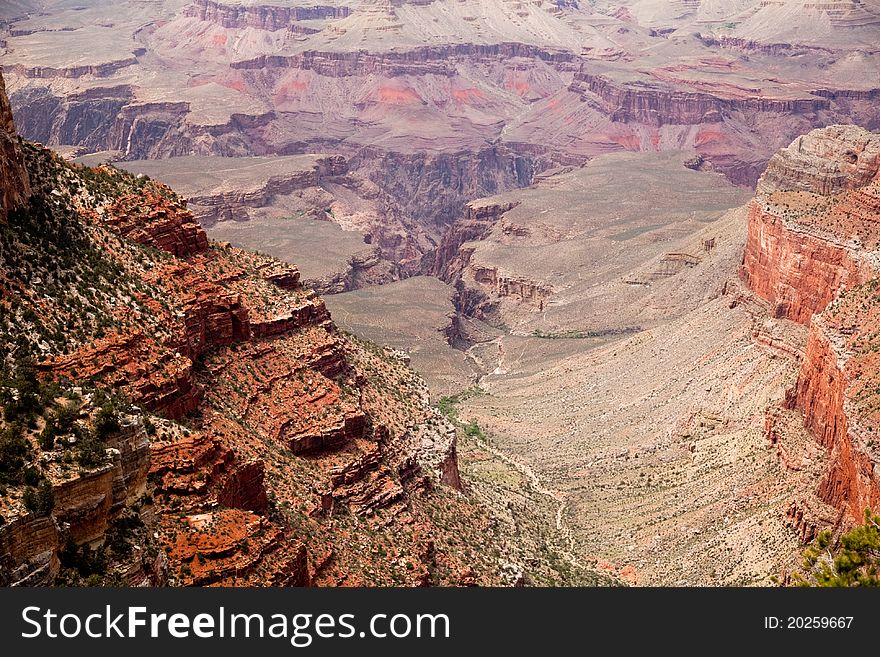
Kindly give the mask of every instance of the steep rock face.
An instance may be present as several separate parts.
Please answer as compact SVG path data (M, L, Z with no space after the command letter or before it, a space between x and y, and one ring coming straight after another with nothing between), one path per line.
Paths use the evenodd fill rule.
M142 333L133 333L128 335L111 336L67 356L50 357L38 367L50 378L66 378L70 380L93 379L104 381L108 385L127 393L148 411L160 413L172 418L179 418L194 410L198 406L203 391L194 383L191 359L173 351Z
M12 98L17 111L17 126L21 134L41 143L70 143L81 144L86 148L100 150L109 145L108 136L112 124L107 117L116 117L132 98L133 90L126 85L87 91L63 98L54 95L47 89L35 90L25 89L13 94Z
M74 79L89 76L98 78L107 77L122 69L135 65L137 61L136 57L132 56L115 61L94 65L84 65L64 67L51 67L37 66L31 67L16 65L9 67L11 72L30 78L40 79L55 78L65 78Z
M184 15L220 25L226 28L251 28L270 31L285 29L296 30L295 21L344 18L351 14L350 8L343 6L338 7L322 5L298 7L282 7L266 5L246 6L231 5L207 0L198 0L184 10Z
M796 139L790 146L779 151L770 160L757 188L759 195L777 191L799 190L828 195L865 186L878 176L880 168L880 135L852 125L837 125L813 131Z
M846 509L852 519L859 519L865 507L876 508L880 500L880 483L874 473L876 455L865 449L877 428L873 422L863 432L865 440L859 440L854 428L860 425L856 409L849 403L852 367L847 365L846 343L848 338L836 327L830 326L821 314L812 320L805 357L794 392L793 403L803 411L805 424L828 451L831 463L828 472L819 484L817 492L822 500L838 509Z
M123 196L108 208L106 221L108 225L124 236L145 245L160 249L178 257L183 257L204 251L208 246L207 235L188 210L181 204L170 200L165 196L153 193ZM114 176L112 168L106 171Z
M168 444L154 444L151 449L150 475L154 478L156 491L163 494L174 495L182 497L207 495L213 501L223 506L261 513L266 510L268 502L264 484L265 466L261 460L240 461L234 451L219 438L200 433Z
M0 526L0 586L33 586L48 585L52 583L60 570L59 552L61 541L58 524L53 517L35 517L31 515L21 515Z
M464 217L454 222L444 234L439 244L426 260L426 267L430 273L448 281L453 276L461 272L464 264L459 257L463 245L467 242L485 238L503 214L515 206L511 203L492 203L484 204L472 201L465 206Z
M242 70L261 70L277 68L296 68L313 71L327 77L342 77L380 73L392 77L430 73L435 75L452 76L455 70L451 63L455 59L466 59L471 62L481 59L503 59L519 57L541 60L546 62L566 64L574 68L577 57L571 52L511 42L494 44L455 44L420 47L405 51L391 51L380 53L372 53L362 50L351 52L327 51L307 51L293 56L267 55L231 64L231 68Z
M109 527L130 505L140 500L146 491L150 457L149 443L141 416L126 416L120 430L110 438L104 464L92 469L82 469L73 476L53 474L53 487L54 506L47 517L36 517L32 514L19 515L0 527L0 585L51 585L60 570L60 551L67 545L78 546L103 541ZM58 451L44 454L45 462L53 473L62 456ZM147 577L142 562L132 569L132 577Z
M570 87L571 91L582 94L582 100L589 101L594 97L600 101L613 121L626 122L639 122L654 126L673 124L689 125L721 122L726 114L736 111L755 111L771 113L788 113L805 114L830 108L830 101L826 98L813 97L809 98L727 97L694 91L682 91L659 85L653 86L646 83L620 84L603 75L580 71Z
M810 326L798 382L786 396L785 406L803 411L804 425L827 451L830 463L817 488L819 499L843 512L848 521L858 520L865 508L880 505L880 478L877 471L878 455L874 447L878 426L876 389L873 385L878 373L875 339L877 308L876 280L880 265L875 255L880 241L880 186L877 181L880 137L850 126L832 126L800 138L772 159L749 210L749 230L741 274L752 290L775 305L776 315ZM803 531L814 534L816 521L799 506L791 511L792 522ZM778 437L771 426L772 441Z
M280 314L270 318L253 322L251 326L254 337L262 338L278 336L306 326L316 326L329 324L330 316L322 299L312 296L305 299L299 304L291 307Z
M880 165L880 136L853 126L831 126L800 137L773 157L758 184L758 194L749 207L748 238L744 254L742 273L751 288L764 298L776 304L776 314L807 325L813 313L823 311L840 288L858 285L873 276L876 268L869 256L880 236L880 200L876 182Z
M191 154L233 156L252 155L266 151L260 140L260 130L275 117L272 112L249 115L233 113L227 121L210 125L194 125L186 120L192 109L189 102L135 102L133 87L123 84L84 90L80 93L58 96L49 88L25 88L12 94L19 131L29 139L48 144L75 144L89 151L117 151L128 159L158 159Z
M827 239L825 235L811 233L808 228L787 221L769 206L756 199L749 206L747 243L744 254L742 274L752 290L775 305L775 315L808 325L811 317L825 308L842 286L859 284L873 273L857 251L838 239Z
M313 168L286 175L271 175L262 180L251 189L191 195L188 199L188 204L201 223L209 226L215 222L247 219L246 208L260 208L268 205L274 197L289 194L299 190L318 186L323 178L345 175L348 171L347 160L341 156L330 156L319 159Z
M390 226L376 225L373 229L373 243L378 245L386 257L400 265L400 270L408 274L424 273L423 255L431 250L443 231L463 214L468 215L467 200L484 197L530 184L539 166L537 159L527 154L519 154L509 147L492 145L475 152L441 153L403 153L383 152L370 148L350 160L350 167L359 167L387 196L388 215L396 221ZM448 247L440 247L445 253Z
M25 168L23 159L17 145L17 138L10 104L5 89L5 83L0 75L0 221L4 220L9 211L21 205L30 193L28 176Z
M518 301L535 307L539 310L543 310L545 300L549 298L553 292L552 288L535 281L520 277L515 277L504 274L497 268L474 265L471 272L475 283L486 288L495 296L500 298L511 297Z

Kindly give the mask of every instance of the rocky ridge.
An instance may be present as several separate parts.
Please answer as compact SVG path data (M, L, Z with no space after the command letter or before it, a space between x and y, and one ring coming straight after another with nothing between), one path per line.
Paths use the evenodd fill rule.
M487 512L461 492L455 452L456 428L429 406L427 392L415 373L383 350L337 333L320 297L302 286L297 270L266 257L210 241L180 198L164 185L108 167L74 167L43 148L25 145L19 155L26 162L33 190L27 206L10 214L8 236L16 248L3 247L3 340L10 348L2 371L18 383L4 383L4 403L18 409L26 384L66 395L47 404L60 415L69 394L81 410L72 420L73 441L48 441L39 430L57 422L48 410L35 418L37 430L4 423L22 449L20 462L4 461L0 563L4 583L20 585L52 582L202 585L418 585L505 582L496 548L487 549L486 537L498 531ZM39 245L46 246L48 261L16 259ZM23 379L26 359L32 359L41 381ZM67 258L79 258L77 267L52 270ZM71 470L70 457L87 459L90 465ZM58 294L60 280L70 290L68 299ZM37 489L23 481L48 481ZM97 434L104 440L87 452Z

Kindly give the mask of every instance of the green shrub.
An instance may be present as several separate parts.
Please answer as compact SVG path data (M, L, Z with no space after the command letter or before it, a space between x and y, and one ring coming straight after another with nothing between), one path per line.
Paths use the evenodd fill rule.
M107 557L104 549L100 548L93 550L88 545L78 546L70 544L60 553L60 558L63 568L75 571L79 576L84 578L96 575L102 575L106 573L107 569Z
M60 406L54 413L51 419L58 433L69 433L73 428L75 420L78 418L80 410L80 404L77 400L75 402Z
M98 440L102 441L111 435L119 431L120 427L120 421L119 416L112 402L107 402L99 410L95 419L94 432Z
M23 472L23 482L26 486L35 487L43 480L43 475L36 467L26 467Z
M0 433L0 480L9 483L17 483L20 479L25 462L31 451L30 446L26 438L21 424L15 423L4 428Z
M56 431L54 423L48 420L45 426L39 437L39 445L42 450L47 451L54 449L56 437Z
M796 573L793 578L796 584L802 586L835 587L880 587L880 517L866 509L864 513L864 522L841 536L837 542L833 541L831 532L826 530L819 533L814 541L804 554L804 573Z
M91 469L98 467L104 463L106 456L106 444L93 432L83 428L79 433L77 444L77 462L82 468Z
M50 482L44 480L35 488L30 486L25 489L23 500L26 508L37 517L49 516L55 504L53 488Z

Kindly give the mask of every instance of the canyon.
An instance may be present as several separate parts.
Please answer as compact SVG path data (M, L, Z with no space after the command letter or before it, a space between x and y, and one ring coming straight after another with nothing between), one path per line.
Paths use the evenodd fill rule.
M873 320L876 297L880 166L880 137L853 127L837 126L805 135L774 157L750 211L749 236L743 262L743 277L755 292L774 304L775 314L809 326L804 359L795 385L787 393L782 405L803 412L805 425L829 454L830 463L817 488L819 498L842 513L846 521L858 520L865 509L876 506L878 489L874 468L877 456L873 448L877 426L873 411ZM768 421L774 442L784 444L787 434ZM814 528L822 525L808 514L799 513L798 521Z
M581 168L545 172L531 188L471 202L464 217L449 231L431 266L446 283L446 312L427 315L429 293L412 278L395 284L394 299L365 289L333 296L328 303L341 325L401 349L409 338L414 365L445 395L454 382L471 392L458 398L460 417L481 427L496 448L528 469L559 502L557 526L569 531L573 555L601 564L625 582L652 585L762 585L798 569L800 548L823 528L843 533L876 504L876 401L873 362L877 264L877 134L851 126L832 126L805 134L773 156L751 201L687 155L602 155ZM452 333L445 352L440 337Z
M320 296L302 284L296 268L263 255L210 241L184 201L165 185L111 167L75 165L8 132L15 162L23 162L32 194L10 207L2 243L3 425L0 515L0 580L1 584L303 586L516 584L528 576L551 582L572 578L542 563L526 572L530 547L507 542L511 529L463 487L457 466L457 427L429 405L425 383L392 352L338 332ZM578 577L592 582L608 578L586 566Z
M23 491L15 489L0 534L5 583L61 582L72 576L71 550L105 550L136 515L151 530L128 532L142 559L109 570L131 584L423 585L510 584L760 585L787 579L804 544L828 527L838 536L878 503L875 337L880 164L880 9L875 2L578 2L494 0L309 4L291 0L163 0L157 3L24 1L0 10L0 59L10 101L0 89L0 221L46 211L28 200L62 197L77 217L81 283L40 271L33 291L12 273L1 281L10 310L1 338L34 356L40 378L81 385L83 431L98 417L90 385L121 392L134 403L104 465L77 477L46 464L57 506L48 518L24 513ZM9 255L9 272L28 268ZM26 308L50 318L35 325Z
M197 167L229 169L219 158L278 158L279 169L262 183L231 175L225 191L193 180L194 211L218 237L257 249L264 235L280 232L273 218L253 212L261 205L325 219L343 230L322 232L339 250L329 272L306 262L307 279L323 292L341 292L431 272L430 263L449 226L464 215L466 202L530 185L537 173L615 152L693 151L736 185L753 186L773 153L813 127L852 122L876 130L880 78L875 36L880 10L872 3L737 2L723 9L713 3L605 2L482 2L380 3L348 1L329 7L282 0L271 2L164 1L147 6L122 0L107 4L89 0L74 9L54 0L19 4L0 10L4 45L0 57L21 134L70 154L122 161L167 161L167 166L137 164L174 186L187 180L185 157ZM305 159L297 174L293 157L344 158L346 170L319 170L316 182ZM289 228L295 236L323 230L303 223ZM297 261L287 242L271 254Z

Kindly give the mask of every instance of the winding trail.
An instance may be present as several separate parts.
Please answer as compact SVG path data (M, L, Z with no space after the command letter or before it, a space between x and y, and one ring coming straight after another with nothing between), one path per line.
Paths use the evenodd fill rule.
M564 517L568 502L568 495L564 492L548 488L530 466L515 459L504 452L488 443L485 439L474 436L472 438L479 448L488 452L516 470L526 478L531 489L540 495L551 498L556 504L555 521L555 527L565 545L556 547L560 555L573 566L591 572L599 572L596 568L586 564L574 554L574 540L572 532L565 522ZM603 572L607 577L612 575Z
M554 517L554 524L560 543L554 546L560 555L572 566L590 572L599 573L616 581L621 582L613 573L602 571L593 566L587 564L576 556L575 542L572 530L565 522L565 515L568 505L568 493L550 488L544 484L539 475L527 464L516 459L479 436L470 436L479 448L491 454L524 476L531 490L539 495L552 499L556 506ZM497 362L494 369L481 358L468 349L465 353L486 373L479 377L476 383L478 389L486 391L485 379L489 376L507 374L504 365L505 361L504 336L500 336L489 342L497 345Z

